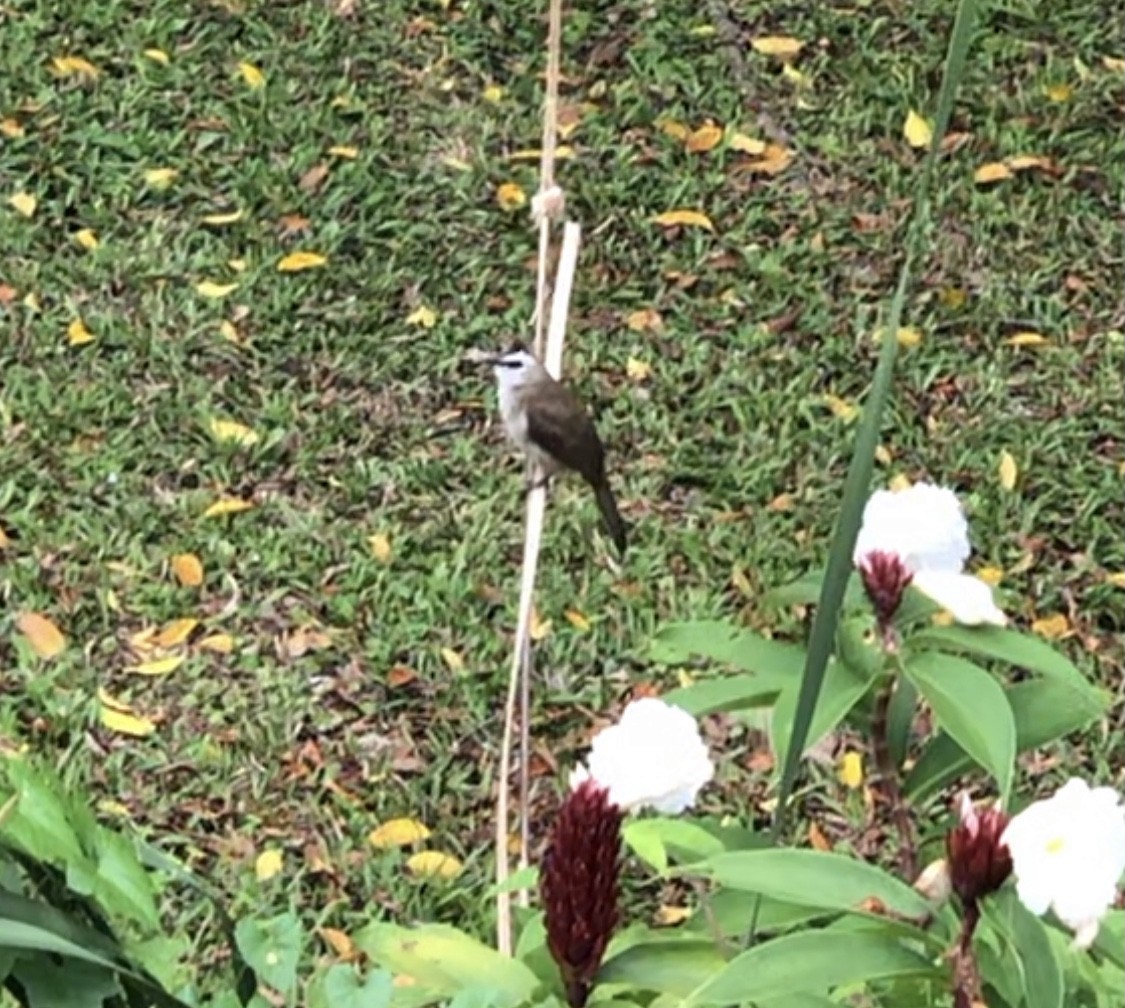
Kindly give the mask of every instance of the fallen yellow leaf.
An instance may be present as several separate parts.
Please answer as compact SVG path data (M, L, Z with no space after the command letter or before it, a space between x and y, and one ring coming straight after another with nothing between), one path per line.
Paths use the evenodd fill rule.
M302 251L288 254L278 262L277 269L282 272L296 272L319 267L327 264L327 257L317 253Z
M55 57L52 61L53 70L59 77L78 76L90 79L97 78L99 71L95 66L84 58L73 56Z
M1005 449L1001 454L998 466L998 474L1001 487L1005 490L1010 491L1014 490L1018 476L1018 467L1014 457Z
M1040 333L1032 331L1023 331L1006 338L1004 342L1008 345L1017 347L1038 346L1044 345L1049 343L1048 339Z
M804 43L794 38L785 36L765 36L751 40L751 46L757 52L763 55L775 57L782 59L791 59L799 55Z
M221 443L232 442L244 447L252 446L259 441L259 435L250 428L236 421L212 418L209 422L209 430L213 437Z
M130 640L130 646L136 651L141 653L152 650L155 646L155 638L158 631L156 627L151 626L138 631L131 635Z
M823 398L825 402L835 417L846 422L851 422L855 420L859 413L858 408L853 404L839 397L832 394L825 394Z
M160 630L155 639L157 645L164 648L174 647L185 642L201 622L196 618L186 617L171 621Z
M238 209L232 211L206 215L201 218L202 222L206 225L213 226L224 226L241 220L244 214L242 209Z
M1106 581L1110 584L1118 588L1125 588L1125 572L1114 572L1106 575Z
M353 942L345 932L334 928L322 927L318 929L321 936L338 958L344 961L350 961L357 958L357 952Z
M564 612L566 617L573 627L581 632L585 632L589 630L591 626L589 619L580 611L575 609L568 609Z
M1102 59L1103 66L1108 70L1115 73L1125 73L1125 59L1108 56L1104 56Z
M529 633L531 640L537 642L543 640L550 634L552 627L552 621L549 619L543 619L537 609L533 606L531 614Z
M849 789L854 790L862 785L864 778L864 772L862 755L856 751L847 751L842 756L838 771L838 778L843 785Z
M505 182L498 187L496 193L496 199L499 206L506 211L516 210L524 206L527 201L526 192L515 182Z
M433 328L437 320L437 316L434 310L425 305L421 305L412 312L406 319L407 324L416 325L427 330Z
M712 122L708 122L690 133L685 140L686 151L693 153L704 153L712 150L721 142L723 135L723 129Z
M1050 100L1057 103L1061 103L1069 101L1073 95L1073 87L1065 82L1061 82L1045 87L1044 92Z
M204 297L212 299L218 299L226 296L238 289L239 284L235 283L227 284L221 284L208 280L197 283L195 288L198 294Z
M1006 166L1015 172L1031 169L1037 169L1048 172L1055 171L1055 164L1050 158L1034 155L1021 155L1010 158L1006 161Z
M239 345L242 341L234 324L228 320L223 320L219 326L219 331L223 338L232 343Z
M221 654L230 654L234 649L235 643L233 638L229 634L221 633L206 636L198 641L196 645L199 649Z
M37 206L37 197L32 194L21 191L11 196L8 201L11 206L22 216L26 218L31 218L35 213Z
M241 75L246 84L252 89L256 89L260 88L264 85L265 81L264 75L260 69L252 63L246 62L239 62L238 68Z
M203 565L198 557L191 553L175 554L171 559L171 567L176 578L183 587L198 587L203 583L204 575Z
M756 156L761 155L766 151L767 145L765 141L751 137L745 134L736 132L730 137L729 144L730 149L746 154Z
M980 166L974 173L974 181L979 184L987 184L1011 178L1013 172L1004 162L992 162Z
M504 94L504 89L498 85L490 84L483 89L482 94L483 100L491 104L498 104L502 101Z
M332 156L347 160L354 160L358 158L359 154L358 148L346 145L337 145L329 148L327 153Z
M631 356L627 359L626 366L626 373L629 378L634 381L644 381L651 377L652 371L652 366L646 362Z
M68 343L73 346L78 346L87 344L94 341L95 337L82 320L79 318L74 320L68 325L67 332Z
M160 676L169 674L180 666L184 660L183 655L171 655L146 661L126 668L126 671L145 676Z
M156 727L152 721L145 717L104 704L100 709L100 721L108 729L117 733L139 738L143 738L155 733Z
M912 485L911 480L905 475L900 473L891 478L888 484L888 488L894 492L900 492L909 489Z
M462 870L462 864L458 859L450 855L436 851L424 851L413 855L405 861L407 869L413 874L422 878L438 878L446 880L450 880L458 876Z
M626 317L626 324L629 329L635 332L654 331L660 331L663 327L662 319L659 313L650 307L634 311Z
M1049 639L1058 639L1068 634L1070 630L1069 620L1064 614L1057 613L1035 619L1031 626L1032 632Z
M922 333L917 327L900 327L896 334L899 345L905 348L912 348L918 346L922 340Z
M1003 577L1003 573L1002 569L992 566L985 566L976 571L976 577L992 587L998 586L1001 582Z
M929 148L933 135L932 124L915 111L910 110L903 126L903 135L909 145L915 148Z
M515 151L508 155L509 161L539 161L542 154L541 150L537 148L530 148ZM556 160L565 160L573 158L574 154L573 148L568 145L558 145L555 149L555 154Z
M878 444L875 450L875 457L878 462L883 465L890 465L893 460L892 453L886 445Z
M654 916L654 924L658 927L668 927L675 926L690 918L693 912L690 907L664 904L659 906Z
M677 121L668 119L660 119L656 124L661 131L667 135L677 140L686 141L690 131L686 125Z
M75 241L86 251L92 251L98 247L99 241L95 232L87 227L76 232L74 236Z
M158 189L167 189L179 174L178 170L169 168L156 168L146 170L144 174L144 178L147 184Z
M448 647L443 647L440 652L443 659L451 671L460 672L464 670L465 666L464 660L458 652Z
M381 533L377 533L368 537L367 541L373 555L376 560L381 563L386 564L390 562L392 558L392 547L388 536Z
M368 842L377 849L386 849L406 846L429 839L431 832L421 821L408 818L395 818L381 824L369 833Z
M259 881L267 881L275 877L281 872L283 865L283 853L275 849L270 849L259 854L255 862L255 875Z
M143 55L151 61L167 66L170 62L170 57L164 50L157 48L148 48L143 51Z
M253 508L255 506L252 502L236 498L225 498L212 503L203 513L203 517L208 518L239 513Z
M664 212L653 218L654 223L666 227L698 227L714 232L714 225L708 216L701 212L687 209L679 209Z
M0 133L10 138L17 138L25 135L25 131L23 127L17 120L10 118L5 118L0 121Z
M792 161L792 152L780 144L770 143L766 145L762 156L754 160L747 162L742 166L743 170L775 175L783 171Z
M44 659L53 659L66 648L66 639L56 625L47 617L35 612L21 612L16 619L16 626L26 639L37 656Z

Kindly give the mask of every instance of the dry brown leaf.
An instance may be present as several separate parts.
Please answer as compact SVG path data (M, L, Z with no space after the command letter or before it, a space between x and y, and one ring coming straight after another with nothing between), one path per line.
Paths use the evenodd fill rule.
M735 132L728 141L730 149L749 155L758 156L764 154L768 146L765 141L751 137L743 133Z
M187 587L198 587L203 583L204 573L201 561L195 554L189 553L175 554L171 559L171 567L174 575L181 585Z
M1068 635L1071 630L1069 620L1064 614L1055 613L1034 620L1031 626L1032 632L1051 640L1056 640Z
M974 181L979 184L987 184L1012 178L1012 171L1004 162L992 162L980 166L974 173Z
M308 169L301 177L298 182L298 186L301 191L308 193L312 192L319 188L329 173L329 165L325 162L320 162Z
M631 312L626 319L626 324L629 329L635 332L654 331L658 332L663 329L662 317L657 311L651 308L645 308Z
M723 135L723 129L709 121L704 125L693 131L686 137L685 146L687 151L693 153L703 153L711 151L721 142Z
M16 618L16 626L26 639L37 656L49 660L61 653L66 648L66 638L54 623L47 616L34 612L22 612Z
M768 143L761 157L750 161L742 166L743 170L775 175L783 171L792 162L792 152L780 144Z

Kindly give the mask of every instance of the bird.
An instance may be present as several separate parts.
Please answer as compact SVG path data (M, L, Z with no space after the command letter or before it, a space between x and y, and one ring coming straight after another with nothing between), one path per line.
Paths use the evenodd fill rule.
M609 483L605 465L605 450L590 416L581 402L571 390L551 376L544 366L521 344L515 343L506 351L488 356L497 380L500 411L509 438L543 472L543 483L563 469L575 471L591 486L606 530L620 555L624 556L627 543L627 530Z

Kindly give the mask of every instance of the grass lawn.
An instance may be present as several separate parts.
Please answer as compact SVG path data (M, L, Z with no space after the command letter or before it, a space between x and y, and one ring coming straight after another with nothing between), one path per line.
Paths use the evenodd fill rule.
M90 789L101 808L206 872L244 913L298 906L307 922L345 929L371 914L487 923L493 777L522 546L522 468L502 438L491 379L461 362L464 351L526 335L534 297L534 231L510 184L535 192L539 141L543 23L516 2L27 2L0 11L0 500L4 746L33 749ZM563 60L567 158L558 167L572 214L585 228L565 369L596 413L633 543L622 568L610 564L590 496L577 480L561 483L550 503L538 594L537 793L548 802L596 719L640 686L669 687L677 673L647 660L650 636L669 620L725 616L770 629L760 592L823 561L861 401L874 365L873 335L892 289L922 156L902 136L909 110L932 116L951 5L860 0L853 5L622 0L569 12ZM994 568L1012 618L1060 634L1082 666L1120 697L1125 636L1123 242L1125 54L1093 0L1060 5L1011 0L980 25L941 166L932 232L908 302L907 334L878 474L954 485L971 510L976 566ZM735 723L715 729L722 769L704 807L752 817L766 792L759 740ZM467 862L457 885L411 879L399 853L372 850L367 832L395 816L419 817L435 832L429 844ZM1030 767L1033 774L1083 767L1120 786L1125 729L1120 702L1103 725ZM12 621L24 609L48 615L68 639L54 661L35 660ZM732 133L789 146L793 161L774 175L728 144ZM141 739L101 725L99 688L156 726ZM790 71L749 43L776 34L805 43ZM202 907L174 906L174 926L217 942ZM652 218L675 208L705 212L714 228L662 228ZM991 184L973 183L977 168L1023 155L1040 159ZM711 121L729 132L712 150L688 151L683 135ZM187 618L164 639L181 664L152 668L154 632ZM180 553L200 559L202 585L182 585L171 562ZM814 788L827 808L847 805L831 773ZM283 852L279 874L258 879L258 854ZM235 514L208 514L225 499L253 505ZM1016 468L1014 487L1000 479L1007 452ZM294 252L324 257L291 271Z

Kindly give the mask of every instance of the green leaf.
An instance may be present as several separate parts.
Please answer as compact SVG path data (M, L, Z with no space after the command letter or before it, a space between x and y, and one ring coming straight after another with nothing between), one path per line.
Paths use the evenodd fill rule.
M393 975L384 970L371 971L361 979L353 965L337 964L332 966L312 983L309 994L309 1008L390 1008L394 996Z
M1099 716L1102 708L1067 685L1055 681L1032 679L1013 684L1004 690L1015 722L1017 751L1021 753L1036 748L1079 729ZM921 802L973 766L973 760L944 731L931 741L907 776L904 785L906 796L913 802Z
M938 723L963 750L996 778L1003 803L1007 804L1013 775L1016 750L1016 732L1013 714L1004 690L987 671L961 658L930 652L910 656L905 665L905 673L932 707Z
M701 826L684 819L662 818L650 818L630 820L622 829L622 838L636 855L660 873L668 869L668 855L670 848L680 861L698 860L724 849L723 842Z
M651 644L651 656L654 661L671 664L681 664L701 657L724 663L745 671L763 675L798 675L804 660L804 652L800 647L767 638L724 621L698 621L671 624L661 629Z
M539 868L534 864L514 872L501 884L493 884L486 893L485 898L491 899L503 892L514 892L525 889L533 890L537 887L539 878Z
M911 636L907 643L910 649L936 649L977 655L996 659L1069 685L1105 708L1109 704L1105 694L1085 677L1075 664L1040 638L1009 629L991 626L971 627L953 625L946 627L929 627Z
M20 959L10 975L23 986L27 1006L31 1008L102 1008L104 1001L122 992L117 975L113 970L87 962L71 961L62 966L45 955L38 955L31 958Z
M929 959L908 948L895 938L875 932L853 934L824 931L812 931L783 936L755 946L738 956L684 998L684 1005L728 1005L800 993L822 994L839 985L862 982L868 984L900 976L935 976L938 972Z
M757 911L757 928L760 933L770 933L825 916L825 911L807 906L772 899L728 887L706 897L707 905L696 913L688 927L709 935L716 931L723 936L736 937L741 940L746 935L747 923Z
M868 691L872 680L841 662L833 660L828 664L814 714L804 732L806 750L815 744L839 724ZM795 682L778 697L772 716L772 730L771 737L778 763L787 763L790 733L796 719L801 697L801 685Z
M1025 1008L1062 1008L1065 990L1062 971L1044 924L1021 904L1013 889L1007 887L983 902L984 918L1010 942L1017 954L1021 965Z
M598 973L598 983L624 983L643 990L669 994L681 997L696 989L726 963L712 940L670 940L641 943L630 947L605 961Z
M129 918L152 930L160 926L152 877L143 868L132 845L126 838L107 829L100 829L98 837L98 861L94 895L109 911Z
M942 138L949 122L955 94L962 76L977 8L975 0L959 0L944 67L932 140L914 191L914 210L905 236L899 276L884 329L879 358L857 432L811 633L809 648L782 771L772 833L774 841L780 836L799 765L814 719L818 698L833 648L838 617L852 573L852 556L874 467L874 457L880 434L882 416L890 391L906 294L915 258L925 244L930 220L929 201Z
M21 761L8 760L8 776L18 795L18 805L2 825L1 832L25 850L40 859L57 864L84 864L88 862L77 834L72 827L68 808L51 783L31 766Z
M752 707L768 706L774 702L780 692L795 683L795 676L787 674L743 674L704 679L690 685L673 690L664 696L665 701L681 708L696 717L715 713L735 711Z
M245 919L238 922L235 932L238 948L260 980L281 993L288 994L296 989L297 969L304 940L304 931L299 918L290 911L270 918L262 919Z
M781 901L831 911L871 913L863 907L870 901L876 900L893 913L910 918L926 918L933 909L917 891L878 867L853 857L828 852L782 848L760 850L721 852L686 870L684 874L702 874L727 887L755 893Z
M888 712L888 726L887 735L888 747L895 766L901 768L909 750L911 733L913 725L918 694L913 684L904 677L898 676L896 680Z
M792 582L766 592L761 600L764 605L774 608L785 608L798 605L812 605L818 602L825 577L825 571L821 569L808 572ZM856 608L863 604L864 598L863 588L858 580L849 580L843 603L844 608L851 609Z
M504 955L455 928L445 925L426 925L410 928L376 922L367 926L354 936L355 943L372 961L397 973L406 973L439 994L453 995L466 988L476 987L497 993L497 1005L514 1005L528 998L539 983L534 973L523 963Z

